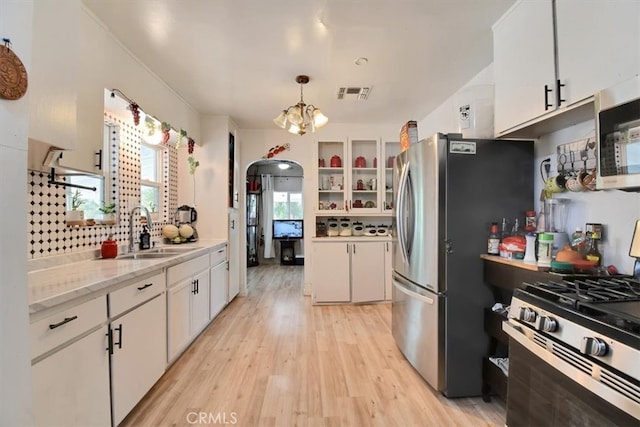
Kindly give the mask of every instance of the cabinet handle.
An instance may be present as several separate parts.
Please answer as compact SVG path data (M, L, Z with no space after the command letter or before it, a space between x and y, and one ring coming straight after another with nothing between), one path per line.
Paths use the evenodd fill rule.
M544 98L545 106L545 111L546 111L554 105L552 104L550 104L549 101L549 93L553 90L549 88L548 85L546 85L544 86L545 92Z
M199 292L199 279L196 279L196 294L200 293Z
M560 107L562 103L566 101L566 99L563 99L561 93L561 88L566 86L564 85L566 84L562 84L560 80L557 80L556 83L556 96L557 106Z
M353 247L353 254L357 253L356 252L356 245L354 242Z
M231 223L231 229L235 229L235 220L232 220Z
M96 150L95 154L97 158L97 162L93 165L99 170L102 170L102 163L103 159L102 158L103 150L101 149L97 151Z
M75 316L69 317L66 318L58 323L48 325L51 330L70 322L77 319L78 317L76 314Z
M150 283L146 284L140 287L137 287L138 290L141 291L153 285L153 283Z
M122 347L122 324L121 324L114 330L118 331L119 335L118 336L118 342L114 342L113 345L113 346L117 345L120 350Z
M194 280L192 280L192 294L196 295L196 281Z
M107 333L105 334L107 337L107 347L106 349L111 356L113 353L113 333L111 328L109 326Z

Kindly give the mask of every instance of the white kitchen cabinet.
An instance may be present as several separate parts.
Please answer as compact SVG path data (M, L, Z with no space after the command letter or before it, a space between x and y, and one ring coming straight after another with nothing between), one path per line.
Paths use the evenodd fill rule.
M397 140L385 140L382 144L382 149L381 158L378 163L381 171L381 179L380 186L382 205L382 212L392 214L394 201L393 194L393 170L395 163L395 158L400 152L400 142Z
M105 76L105 70L109 70L109 65L105 62L107 57L95 46L105 46L107 35L101 27L96 25L93 17L83 10L80 14L79 25L80 35L79 40L78 73L75 85L78 106L76 114L75 138L77 142L72 150L65 151L59 161L60 165L73 169L99 174L103 174L105 163L109 161L108 152L105 148L104 126L105 94L104 82L108 80Z
M551 0L523 1L516 4L493 28L494 52L495 108L495 129L497 134L537 117L555 108L555 73L553 19L553 13Z
M393 252L395 247L393 242L385 242L384 265L384 284L385 300L392 300L392 296L393 282L392 278L393 262Z
M349 302L351 297L350 292L350 248L348 242L313 242L313 271L312 275L313 297L314 302Z
M558 53L558 75L565 87L561 91L567 105L591 96L598 91L629 79L640 73L640 2L636 0L557 0L556 5Z
M167 364L166 355L167 334L166 329L166 301L164 297L166 283L164 274L160 273L145 279L141 280L109 294L110 333L111 337L110 351L111 365L111 391L114 425L118 425L164 373Z
M551 0L518 1L494 27L495 131L498 136L508 135L515 129L549 118L583 104L597 91L633 77L640 71L640 2L633 0L557 0L554 5Z
M317 141L318 164L316 177L317 197L316 213L322 215L390 215L392 208L392 168L388 168L387 156L395 156L399 151L399 142L386 142L382 144L380 138L371 137L367 138L350 138L346 141ZM340 166L331 163L339 158Z
M200 333L209 322L210 318L209 313L210 295L209 297L210 287L210 272L208 268L193 277L194 287L191 293L191 309L190 307L191 319L190 326L191 336L194 337Z
M209 255L206 254L178 265L169 267L167 271L167 281L168 285L167 296L167 306L168 362L172 362L184 350L209 322L210 315L209 306L210 301L209 292Z
M33 408L34 426L62 425L67 426L111 426L110 405L109 362L106 320L106 298L103 296L31 323L30 330L32 346L32 354L36 355L32 360Z
M32 54L29 70L29 138L65 149L74 149L76 145L76 119L78 62L80 37L79 30L80 0L40 0L34 3L33 14Z
M357 303L362 302L381 301L385 299L384 272L385 242L354 242L349 244L351 247L351 302Z
M368 302L385 300L385 242L378 241L342 240L338 242L320 241L313 243L313 269L312 278L314 303L349 302Z
M228 267L226 249L227 246L213 250L210 254L210 293L209 316L210 320L216 317L225 307L229 301L228 296Z

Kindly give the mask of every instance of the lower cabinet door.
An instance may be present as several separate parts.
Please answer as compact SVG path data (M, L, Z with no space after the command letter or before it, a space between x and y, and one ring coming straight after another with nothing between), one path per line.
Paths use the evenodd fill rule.
M352 302L359 302L382 301L385 297L385 242L358 242L349 244L352 245L351 264L351 286Z
M32 366L33 390L33 413L35 426L111 426L109 378L109 357L107 349L106 328L101 328L76 342Z
M114 345L111 359L112 393L114 425L118 425L164 373L167 362L165 358L166 340L166 306L163 293L111 323Z
M227 289L228 285L227 262L223 262L210 269L210 319L212 319L222 311L228 302Z
M193 280L195 284L195 287L191 294L191 317L190 336L193 337L202 331L205 326L209 323L209 305L210 301L209 294L209 269L206 269L194 277Z
M168 319L167 323L168 347L167 361L172 362L182 351L186 347L190 340L190 300L192 289L191 279L188 279L168 289L167 294L167 315Z
M350 261L351 243L341 242L323 242L313 244L313 255L312 281L314 302L350 302Z

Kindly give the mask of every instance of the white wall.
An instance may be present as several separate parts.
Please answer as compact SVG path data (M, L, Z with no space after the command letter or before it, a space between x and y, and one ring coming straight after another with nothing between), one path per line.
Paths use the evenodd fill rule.
M604 240L599 248L603 255L603 265L615 265L621 273L632 274L634 261L628 254L636 220L640 219L640 193L613 190L591 192L564 192L557 196L571 200L567 225L569 233L580 227L584 230L586 223L604 223ZM536 165L546 158L552 157L552 174L557 171L555 154L558 145L584 139L588 136L595 135L595 121L587 121L541 137L535 144ZM534 194L540 194L543 184L536 166L535 185ZM536 200L536 209L540 210L540 202Z
M0 425L5 426L31 425L31 379L27 279L27 243L25 237L27 226L27 191L26 187L28 113L28 92L23 98L13 101L0 99L0 183L0 199L6 202L0 212L0 223L4 225L0 248L0 268L2 272L0 280L0 397ZM31 61L31 36L33 3L29 1L0 0L0 35L11 40L11 47L29 71Z

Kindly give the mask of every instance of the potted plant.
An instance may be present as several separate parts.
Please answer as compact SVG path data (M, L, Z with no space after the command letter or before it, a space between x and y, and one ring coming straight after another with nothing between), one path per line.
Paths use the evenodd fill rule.
M84 211L79 209L83 205L84 201L81 196L80 191L76 189L72 194L71 201L70 200L71 210L66 210L65 222L67 226L84 226Z
M101 224L110 225L115 225L117 221L116 220L116 206L115 202L108 204L102 204L104 205L98 209L102 214L100 221Z

